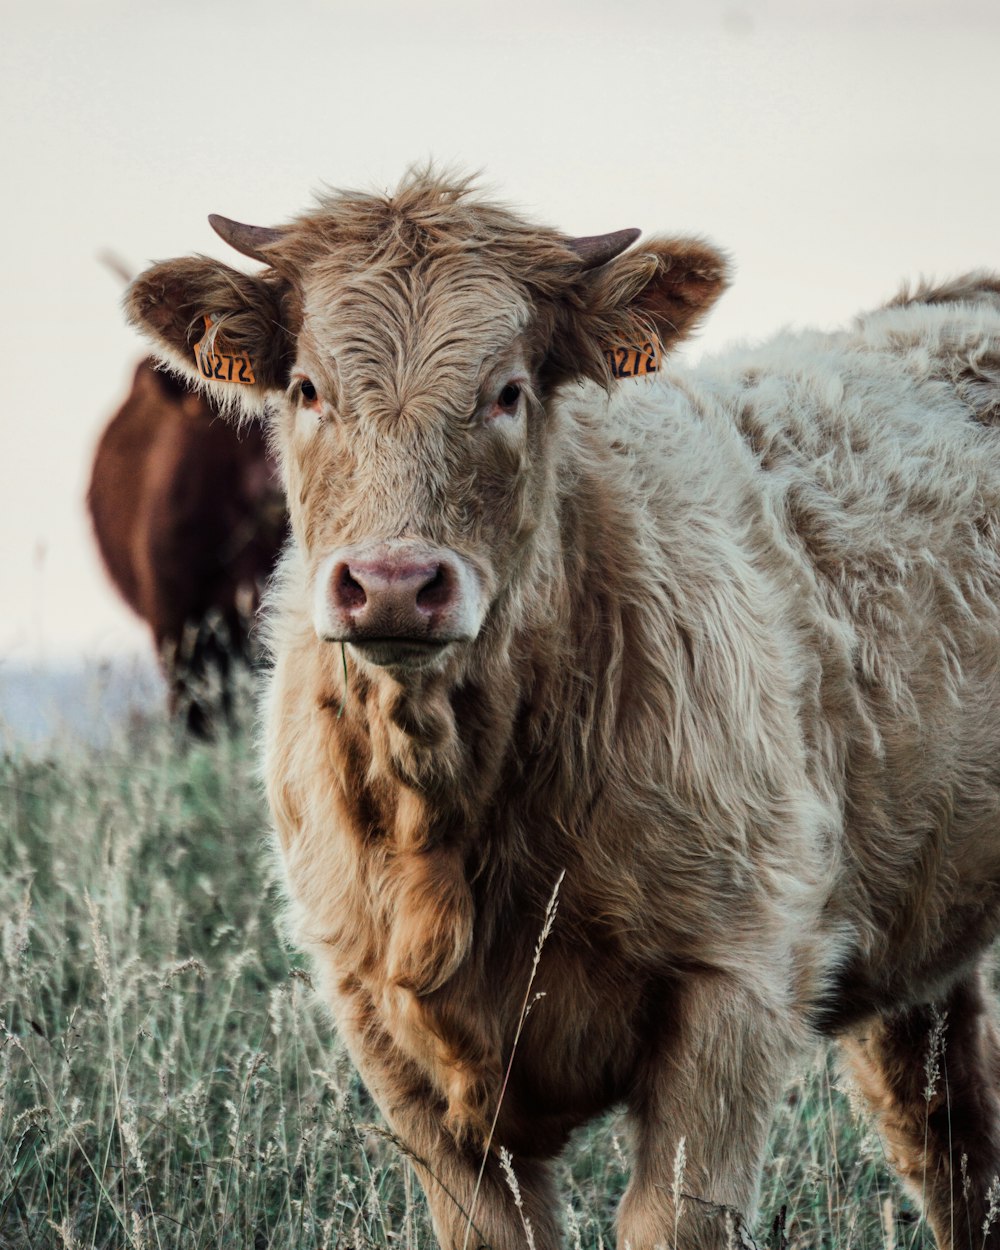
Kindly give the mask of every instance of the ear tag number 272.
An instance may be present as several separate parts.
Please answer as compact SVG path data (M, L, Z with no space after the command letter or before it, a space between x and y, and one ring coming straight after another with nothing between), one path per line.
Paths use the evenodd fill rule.
M609 371L615 379L640 377L657 372L661 364L662 350L658 341L653 340L640 343L609 345L603 349Z
M207 380L235 383L245 385L255 384L255 375L252 362L247 353L228 351L220 335L216 335L209 346L213 320L207 314L204 318L205 326L205 334L194 346L194 354L199 373Z

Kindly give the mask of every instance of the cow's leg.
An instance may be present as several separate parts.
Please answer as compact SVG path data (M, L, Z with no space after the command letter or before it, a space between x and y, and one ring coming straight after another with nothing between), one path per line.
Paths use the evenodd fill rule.
M336 1011L339 1030L368 1089L378 1103L401 1148L414 1167L426 1195L436 1236L443 1250L523 1250L528 1243L524 1222L530 1222L535 1250L558 1250L562 1243L557 1200L548 1159L519 1156L513 1160L517 1200L495 1149L490 1151L483 1168L484 1149L478 1139L462 1142L446 1126L447 1103L374 1021L364 994L359 991L350 1002L341 997Z
M743 1244L742 1231L755 1217L760 1172L771 1120L799 1044L789 1009L770 1008L724 975L688 977L669 1007L660 1053L652 1058L638 1083L630 1110L635 1139L633 1174L618 1215L618 1245L623 1249L714 1250Z
M198 697L203 675L198 666L195 644L195 626L187 626L181 621L166 620L153 632L162 672L167 685L169 714L172 720L183 721L191 736L202 738L208 736L209 726L203 705Z
M212 737L221 720L228 721L231 708L229 635L227 627L216 619L207 619L174 624L156 636L162 667L168 686L170 716L175 719L183 719L187 730L194 738Z
M890 1159L912 1194L918 1198L941 1250L1000 1248L1000 1219L994 1217L987 1233L990 1188L1000 1171L1000 1036L988 1010L980 976L976 972L955 985L940 1001L876 1018L842 1044L851 1069L875 1113ZM995 1203L1000 1207L1000 1184L994 1190Z
M529 1225L536 1250L559 1250L563 1241L557 1214L558 1202L548 1161L518 1157L512 1164L521 1207L519 1211L512 1188L494 1151L490 1153L477 1194L477 1185L482 1156L475 1151L457 1151L451 1143L441 1139L439 1132L429 1168L414 1164L428 1201L435 1233L443 1250L478 1250L479 1246L495 1250L524 1250L529 1243L526 1229Z
M231 724L232 700L231 670L232 666L232 635L227 620L216 613L210 613L199 625L191 656L192 685L197 699L202 708L202 719L209 733L222 724Z

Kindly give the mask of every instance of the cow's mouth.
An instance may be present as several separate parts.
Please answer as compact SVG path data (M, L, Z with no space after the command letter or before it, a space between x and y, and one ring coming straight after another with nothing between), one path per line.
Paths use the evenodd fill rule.
M385 668L423 668L434 662L452 645L453 639L434 640L398 637L367 637L348 640L348 645L370 664Z

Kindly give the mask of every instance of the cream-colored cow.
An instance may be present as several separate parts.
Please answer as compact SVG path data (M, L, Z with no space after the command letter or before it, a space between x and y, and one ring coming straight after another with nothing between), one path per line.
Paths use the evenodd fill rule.
M769 1120L796 1058L819 1032L842 1037L904 1177L922 1198L940 1247L981 1245L987 1187L1000 1166L997 1034L985 1008L976 962L1000 926L1000 405L1000 279L983 273L900 300L839 334L788 336L687 372L660 371L660 355L691 330L726 286L725 259L705 242L612 235L575 241L477 199L470 189L418 172L389 197L335 194L286 227L269 231L214 219L221 235L265 267L248 275L200 256L156 265L133 284L127 308L165 359L247 413L268 411L295 531L270 608L275 665L267 708L267 783L302 943L312 951L339 1026L370 1089L416 1161L443 1246L520 1247L525 1233L497 1159L508 1148L538 1250L561 1239L549 1164L575 1127L613 1104L626 1104L634 1127L636 1165L618 1218L623 1246L719 1247L736 1216L752 1219ZM933 1012L946 1013L947 1085L924 1101L926 1039ZM531 992L542 992L514 1045L546 904L560 878L559 904ZM673 1167L683 1138L687 1202L675 1209Z

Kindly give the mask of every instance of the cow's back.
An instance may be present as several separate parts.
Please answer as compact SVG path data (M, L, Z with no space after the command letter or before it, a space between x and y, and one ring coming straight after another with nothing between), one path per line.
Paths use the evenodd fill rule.
M997 630L1000 603L1000 303L990 291L982 303L896 304L862 318L850 332L783 335L761 346L732 352L699 367L694 397L682 373L630 404L642 454L633 457L633 473L664 482L657 491L643 490L661 546L668 552L681 548L683 536L724 512L746 536L756 562L804 580L822 610L844 617L859 634L859 642L880 650L901 629L911 637L915 615L945 625L959 643L967 630Z

